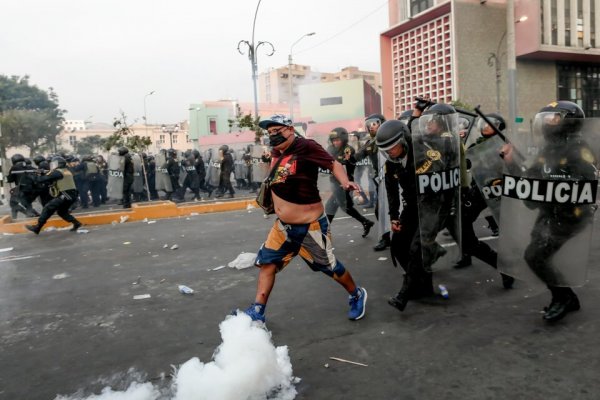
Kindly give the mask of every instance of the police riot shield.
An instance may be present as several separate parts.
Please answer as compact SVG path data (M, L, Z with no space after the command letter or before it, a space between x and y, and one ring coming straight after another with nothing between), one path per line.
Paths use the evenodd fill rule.
M133 182L132 189L134 193L142 193L144 190L144 185L145 181L143 168L142 165L142 160L140 154L133 154L132 159L134 171L134 178Z
M167 193L173 192L172 184L169 175L167 167L166 156L165 152L161 151L155 158L156 171L155 176L155 191L163 191Z
M125 161L125 157L117 154L110 154L107 161L108 169L107 195L109 198L119 200L123 198L124 169Z
M430 114L423 115L419 119L419 128L412 132L412 142L416 175L417 198L420 230L420 242L424 268L428 271L452 266L461 256L460 241L461 236L460 221L460 185L461 181L460 162L460 150L461 142L457 131L458 127L458 114L453 113L448 115ZM442 235L445 230L449 232L450 236Z
M469 162L471 175L477 186L485 203L489 208L494 218L498 223L500 215L500 202L502 194L502 184L504 165L504 161L500 156L501 148L505 143L499 136L495 135L483 140L483 139L466 150L466 157ZM469 204L464 205L469 206Z
M498 268L501 272L519 279L532 282L540 281L550 286L580 286L585 284L591 244L593 214L596 208L597 178L595 165L597 158L589 144L600 139L589 123L596 121L590 120L575 132L570 133L554 123L553 118L560 119L555 113L538 113L534 122L533 145L540 150L535 154L530 154L525 150L519 150L521 157L517 157L514 150L505 156L505 170L501 205Z
M268 154L268 150L264 147L259 145L254 145L251 152L252 162L252 181L260 183L264 181L267 176L269 172L269 167L270 163L263 161L262 156Z
M220 182L221 160L219 156L219 152L215 150L212 151L212 156L208 163L207 175L206 180L208 185L210 185L214 187L218 187Z
M246 164L243 158L244 152L242 151L238 151L234 153L235 158L234 161L234 175L236 180L246 179L247 175L247 170L243 169L246 165Z
M191 189L196 189L200 187L200 181L199 176L195 166L196 160L193 155L189 155L189 156L185 158L182 168L183 169L182 173L185 172L187 183Z
M386 233L391 232L391 222L389 216L389 204L387 194L387 189L385 183L385 164L386 160L379 150L377 153L379 169L377 177L378 184L377 201L377 218L378 234L380 238ZM402 203L401 201L399 211L401 214L402 208ZM402 191L401 188L399 188L401 195Z

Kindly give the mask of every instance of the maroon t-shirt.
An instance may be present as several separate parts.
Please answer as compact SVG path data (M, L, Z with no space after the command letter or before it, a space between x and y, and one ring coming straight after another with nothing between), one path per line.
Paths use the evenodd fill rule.
M294 141L286 151L287 151L279 165L277 170L271 183L273 192L279 197L289 202L297 204L313 204L321 201L317 184L319 168L326 169L331 169L334 161L333 157L320 145L316 142L312 140L300 137L296 137ZM278 150L273 150L272 152L271 169L283 153Z

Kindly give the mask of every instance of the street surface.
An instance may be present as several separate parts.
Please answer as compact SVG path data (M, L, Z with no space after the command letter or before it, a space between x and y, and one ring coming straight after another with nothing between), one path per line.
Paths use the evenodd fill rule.
M196 356L207 363L221 340L217 326L234 307L246 308L255 296L257 269L214 269L231 261L242 252L256 252L274 221L272 216L266 220L259 209L159 220L151 224L141 222L87 227L89 234L62 231L0 236L0 399L53 399L57 394L98 393L106 385L123 390L133 378L167 386L172 368ZM441 271L435 275L435 284L445 283L450 297L410 302L402 314L386 302L401 286L401 271L392 266L388 253L371 251L378 238L375 230L365 239L361 238L362 227L340 211L332 226L336 254L368 292L367 315L362 321L347 321L347 296L341 287L321 273L313 272L298 258L279 275L267 309L267 325L276 346L288 345L295 376L300 378L297 399L597 399L600 392L600 349L598 345L600 289L597 246L593 250L589 284L577 290L583 308L553 325L543 323L541 311L551 298L543 286L532 287L518 281L513 290L503 290L498 273L476 259L470 268ZM476 231L494 247L497 243L479 219ZM182 295L176 285L184 284L197 291L191 296ZM328 359L337 357L369 365L364 367ZM146 294L152 297L134 301L134 296Z

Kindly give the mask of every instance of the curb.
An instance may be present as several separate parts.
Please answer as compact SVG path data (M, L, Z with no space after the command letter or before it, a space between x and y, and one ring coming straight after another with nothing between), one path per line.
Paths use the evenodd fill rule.
M254 199L247 199L245 200L223 201L207 204L183 203L179 205L170 201L159 201L143 203L133 203L131 209L124 209L120 211L112 211L77 215L77 219L84 225L101 225L119 223L123 219L128 222L141 221L147 219L158 219L171 218L196 214L201 214L242 210L246 209L250 206L257 208L259 207ZM25 227L25 225L36 223L36 218L21 220L17 222L12 222L11 216L0 216L0 233L12 234L25 233L29 232ZM58 228L72 226L59 217L53 216L46 224L43 228L52 227Z

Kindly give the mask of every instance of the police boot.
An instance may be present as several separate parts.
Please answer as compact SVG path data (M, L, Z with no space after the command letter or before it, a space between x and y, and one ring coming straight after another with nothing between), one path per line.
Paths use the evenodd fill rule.
M30 231L36 234L36 235L40 235L39 234L41 230L41 226L37 225L25 225L25 228Z
M453 266L455 269L459 269L467 267L472 265L472 260L470 255L464 254L463 254L462 258Z
M576 311L580 309L580 304L577 296L570 288L560 287L549 287L552 293L552 300L549 306L544 311L543 319L548 322L554 322L560 320L568 313L572 311Z
M512 289L514 284L515 280L512 276L507 275L503 273L499 274L501 275L503 287L506 289Z
M410 299L410 293L408 279L406 275L404 275L404 279L402 288L397 294L397 295L388 299L388 304L396 308L400 311L404 311L407 304Z
M72 232L76 232L82 225L82 223L77 220L75 220L71 229L69 230Z
M369 233L371 229L374 225L375 224L374 222L369 220L366 220L362 223L363 227L363 232L362 237L365 238Z
M382 236L379 242L373 247L374 251L382 251L389 247L391 243L390 237L390 233L388 232L383 235Z
M499 236L499 228L493 216L487 216L485 218L488 223L488 229L490 229L492 233L492 236Z

